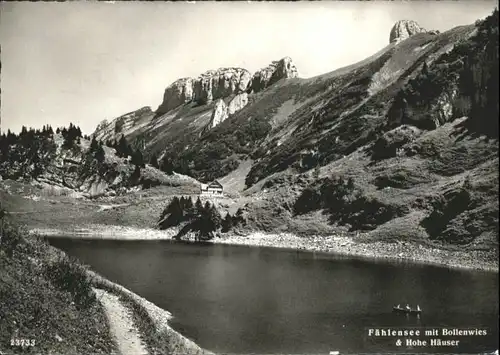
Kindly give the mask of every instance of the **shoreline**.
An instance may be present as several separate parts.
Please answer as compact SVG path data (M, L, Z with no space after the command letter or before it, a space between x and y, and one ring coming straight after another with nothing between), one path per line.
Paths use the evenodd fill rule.
M499 265L487 257L493 253L477 250L467 252L438 249L411 242L391 243L377 241L368 243L355 242L351 237L336 236L322 237L317 236L301 237L287 233L275 234L256 232L243 236L233 235L229 236L225 235L208 242L215 244L238 245L260 247L267 247L325 254L359 258L367 260L409 263L424 265L431 265L453 269L499 273ZM68 231L57 229L46 229L34 228L29 231L43 236L58 237L69 237L81 239L92 239L133 241L146 240L171 240L176 233L175 228L162 231L148 228L141 228L110 225L92 225Z
M168 311L158 306L121 285L110 280L91 270L87 270L89 276L93 279L94 287L108 292L123 299L118 301L121 305L131 304L136 317L145 316L149 318L154 328L147 331L155 333L154 338L159 337L166 337L170 343L169 347L170 353L175 354L186 354L209 355L215 354L208 350L202 348L195 342L179 332L172 327L169 322L174 316ZM149 339L143 339L145 345L148 349L157 344L152 344L147 341ZM173 352L170 347L175 348ZM154 349L157 350L166 350L164 349ZM146 335L141 333L144 337Z
M128 344L127 354L135 354L137 350L133 334L137 335L148 354L168 353L174 355L188 354L197 355L214 355L214 353L199 346L196 342L175 329L171 326L170 321L174 318L173 314L125 287L109 279L88 267L83 265L84 270L92 285L93 292L97 296L100 291L107 292L112 299L113 308L125 309L129 315L121 327L129 328L128 333L121 331L121 335L127 334L133 338ZM65 252L49 244L47 248L47 260L53 262L61 258L70 256ZM106 313L105 305L98 296L97 298ZM63 231L59 230L59 236L69 235ZM28 238L33 235L34 230L29 230ZM43 239L44 233L38 233ZM78 236L81 231L73 234ZM45 231L53 231L53 229L47 229ZM105 314L110 322L109 315ZM115 342L120 340L115 338Z

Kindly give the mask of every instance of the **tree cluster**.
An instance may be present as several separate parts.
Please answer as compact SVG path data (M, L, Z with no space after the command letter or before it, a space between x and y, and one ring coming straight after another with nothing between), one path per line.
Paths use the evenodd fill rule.
M0 174L3 178L16 179L20 177L28 178L35 177L41 174L54 156L56 148L53 139L53 131L50 126L46 125L41 129L34 129L23 126L20 133L17 135L9 130L0 136Z
M72 148L75 144L80 142L80 138L83 138L81 130L78 126L76 126L71 123L70 122L69 128L64 127L61 129L58 128L58 133L62 133L60 134L64 137L63 148L68 148L66 149Z
M126 138L122 135L118 142L111 140L107 140L105 144L109 147L115 149L118 157L125 158L131 157L131 163L140 168L143 168L145 165L145 160L141 151L139 147L135 149L129 144Z
M228 232L232 228L244 223L243 213L240 209L233 217L228 213L223 219L215 206L207 201L204 205L199 197L194 204L190 197L174 197L170 203L166 206L161 215L159 220L158 225L161 230L167 229L171 227L182 225L181 229L175 238L180 239L189 232L193 232L198 240L207 240L212 239L217 231Z
M99 163L103 163L105 159L105 153L103 147L102 142L98 141L93 137L90 144L89 153L92 157L96 159Z
M162 159L160 165L159 164L160 169L168 175L173 175L174 171L174 165L171 158L166 154L165 154ZM179 169L179 173L186 173L185 169L181 169L183 168Z

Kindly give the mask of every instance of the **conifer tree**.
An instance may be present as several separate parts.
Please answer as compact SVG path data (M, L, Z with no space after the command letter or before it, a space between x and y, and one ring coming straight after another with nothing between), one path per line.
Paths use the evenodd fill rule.
M125 158L129 156L129 152L130 152L128 144L124 136L125 135L122 135L118 143L118 145L116 149L117 151L117 155L120 157Z
M201 214L203 210L203 205L199 197L198 197L195 203L194 209L195 207L195 211L197 214Z
M153 153L150 159L150 162L151 166L152 166L157 169L159 168L159 165L157 157L155 153Z
M104 162L105 158L105 152L101 143L98 143L96 149L95 147L95 151L94 156L99 163L100 163Z
M96 152L99 146L99 145L95 137L96 136L93 136L90 144L90 152Z
M224 232L225 233L230 231L233 226L233 218L230 214L229 212L228 212L225 217L221 224L222 224L222 232Z

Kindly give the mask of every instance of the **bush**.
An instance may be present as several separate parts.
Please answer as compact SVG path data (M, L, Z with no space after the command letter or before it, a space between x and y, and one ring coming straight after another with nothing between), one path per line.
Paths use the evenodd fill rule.
M45 274L54 285L62 290L70 292L74 298L76 305L83 308L88 308L93 305L96 300L95 294L92 289L92 280L90 279L84 266L82 265L75 259L64 256L54 263L45 268Z
M322 206L322 197L313 187L309 187L305 189L297 199L293 207L294 213L297 215L304 214L316 210L320 209Z
M408 212L405 207L387 205L373 198L364 196L356 189L352 177L346 180L341 177L333 177L321 180L320 184L313 185L305 189L297 199L293 208L295 215L299 215L317 210L322 210L329 215L330 223L337 223L341 225L350 225L350 230L367 230L374 229L376 226L384 223L395 217L398 217Z
M341 177L333 177L319 180L318 184L310 186L303 190L301 194L294 203L293 210L296 215L303 214L316 210L323 209L335 209L341 207L346 196L351 195L354 191L354 182L352 178L346 180Z
M391 158L396 156L398 150L406 144L412 141L416 138L419 133L418 129L414 127L403 125L392 130L386 133L375 142L372 148L372 153L371 160L381 160Z
M427 231L432 239L438 239L443 238L443 233L448 226L449 222L460 214L468 209L471 209L471 197L470 192L466 189L467 184L459 189L446 192L443 196L432 202L433 210L429 216L422 220L421 224Z
M394 205L387 205L372 197L359 196L345 206L341 213L331 215L331 220L337 220L342 224L350 224L350 231L357 230L373 230L379 225L383 224L394 218L399 217L409 212L407 208Z

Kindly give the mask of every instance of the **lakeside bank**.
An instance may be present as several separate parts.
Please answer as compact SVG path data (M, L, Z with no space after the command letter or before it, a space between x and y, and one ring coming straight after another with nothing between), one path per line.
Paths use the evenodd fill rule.
M269 233L256 232L246 235L224 235L209 242L219 244L240 245L298 250L306 252L315 252L360 258L377 261L405 262L420 264L427 264L450 268L494 272L499 272L498 258L495 251L485 251L479 250L463 251L439 249L412 242L403 242L393 243L377 241L369 242L359 242L348 236L318 236L302 237L287 233L273 234ZM32 229L32 231L41 235L55 237L67 237L85 239L133 240L171 240L177 231L173 228L163 231L145 228L139 228L110 225L91 225L71 230L49 229Z
M213 355L215 354L202 348L193 341L175 330L170 326L169 322L173 317L171 313L157 306L151 302L127 289L123 286L113 282L90 270L87 271L93 281L94 287L117 297L114 302L121 306L129 309L132 313L132 322L136 325L149 354L161 354L166 353L174 355L181 355L185 354L196 355Z
M213 353L202 348L170 326L171 314L122 286L96 273L63 251L50 245L24 228L12 224L7 221L0 237L0 316L6 322L0 322L0 353L17 353L18 348L35 347L37 352L47 353L96 354L109 354L118 352L122 355L184 354L201 355L212 355ZM29 345L19 343L21 338L30 340Z

